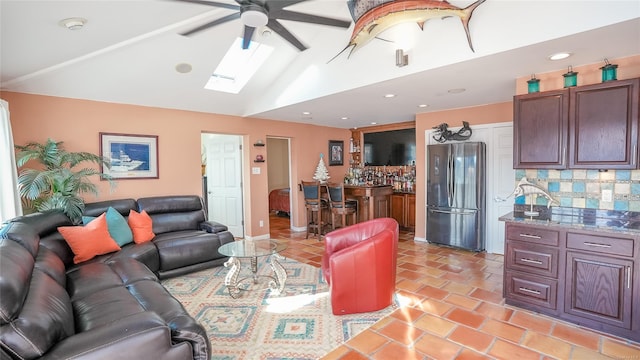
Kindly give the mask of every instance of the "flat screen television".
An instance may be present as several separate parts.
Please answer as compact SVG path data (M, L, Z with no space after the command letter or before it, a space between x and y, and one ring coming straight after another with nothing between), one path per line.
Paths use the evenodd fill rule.
M414 127L409 129L403 129L378 132L364 133L363 161L366 166L396 166L411 165L415 164L416 156L416 133Z

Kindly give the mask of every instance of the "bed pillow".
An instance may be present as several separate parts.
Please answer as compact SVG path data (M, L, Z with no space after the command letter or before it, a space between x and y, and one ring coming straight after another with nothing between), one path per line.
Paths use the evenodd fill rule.
M137 244L143 243L152 240L155 236L152 230L152 219L144 209L140 214L134 210L130 210L128 218L128 224L132 231L133 235L133 241Z
M89 260L96 256L120 250L119 246L111 236L107 228L106 213L99 216L88 224L84 226L66 226L57 228L59 232L68 244L75 255L73 260L75 264Z
M126 219L115 209L113 207L109 207L106 212L106 219L108 230L111 236L116 242L120 247L133 242L133 235L131 230ZM85 226L96 218L95 217L83 216L82 219Z

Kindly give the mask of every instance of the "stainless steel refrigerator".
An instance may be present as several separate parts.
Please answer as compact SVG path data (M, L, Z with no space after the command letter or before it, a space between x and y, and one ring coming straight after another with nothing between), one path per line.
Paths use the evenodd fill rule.
M429 242L467 249L475 251L481 251L485 249L485 182L486 147L483 142L463 142L460 143L428 145L427 150L428 156L427 165L428 169L427 178L427 228L426 235Z

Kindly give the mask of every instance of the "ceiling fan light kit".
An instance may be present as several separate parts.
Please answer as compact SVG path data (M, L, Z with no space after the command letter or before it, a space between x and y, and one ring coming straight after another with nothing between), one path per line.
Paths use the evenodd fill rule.
M250 5L246 5L241 7L241 19L244 25L256 28L264 26L268 23L268 15L265 9L257 5L252 4Z

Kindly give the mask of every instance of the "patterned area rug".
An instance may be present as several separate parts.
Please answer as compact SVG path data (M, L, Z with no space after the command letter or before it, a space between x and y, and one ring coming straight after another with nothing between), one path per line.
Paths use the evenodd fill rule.
M211 341L212 359L219 360L260 359L293 359L298 360L319 358L393 311L395 305L374 313L334 316L331 311L328 285L322 280L321 269L289 259L279 260L288 273L285 289L281 295L273 295L269 289L251 289L242 291L238 299L231 298L223 282L228 269L222 266L162 281L165 286L205 328ZM258 269L259 276L272 274L269 264L262 261Z

